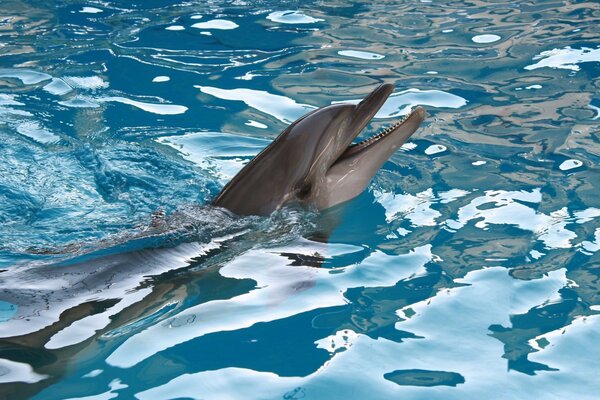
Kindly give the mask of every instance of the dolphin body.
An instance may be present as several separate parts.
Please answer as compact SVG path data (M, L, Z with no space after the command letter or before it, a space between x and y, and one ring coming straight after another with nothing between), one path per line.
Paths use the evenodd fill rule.
M425 111L419 106L407 116L377 135L356 144L351 144L380 108L393 90L393 85L383 84L358 104L337 104L318 109L302 117L287 128L266 148L244 167L223 189L210 207L200 208L194 219L202 222L207 235L211 237L210 243L188 242L169 248L132 248L130 242L143 241L190 222L180 213L162 221L155 221L147 231L129 240L120 251L118 242L91 253L71 254L61 261L37 261L4 270L0 275L0 300L14 308L14 314L0 324L0 359L30 364L37 373L32 382L41 379L37 384L25 384L14 381L3 388L17 397L32 394L55 382L65 373L69 360L79 357L98 357L103 360L119 343L119 332L142 329L155 318L166 318L184 309L190 292L215 292L208 298L221 298L218 292L229 285L233 291L248 292L254 287L252 281L240 287L239 280L225 278L217 274L218 268L253 246L252 239L236 240L247 231L253 232L251 225L236 225L238 219L220 207L239 215L267 215L286 205L295 203L318 210L339 209L334 207L359 195L382 165L417 129L425 116ZM93 315L106 319L107 323L82 331L78 323ZM305 257L291 254L292 259Z
M298 203L321 211L352 199L364 191L374 175L396 150L416 131L427 114L422 107L417 107L408 115L382 132L359 143L352 143L382 106L395 87L390 84L382 84L358 104L336 104L317 109L300 118L283 131L275 140L244 167L223 189L214 201L212 205L225 208L239 215L268 215L285 205Z

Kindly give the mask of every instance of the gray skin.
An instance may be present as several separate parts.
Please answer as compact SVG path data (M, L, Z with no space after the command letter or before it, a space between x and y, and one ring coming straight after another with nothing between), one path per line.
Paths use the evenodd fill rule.
M417 129L426 116L425 110L418 106L404 119L377 135L357 144L352 143L378 111L392 92L394 85L384 83L358 104L336 104L317 109L300 118L283 131L277 138L242 169L223 189L212 205L225 208L239 215L268 215L285 205L296 203L319 210L324 210L352 199L364 191L374 175L389 158Z

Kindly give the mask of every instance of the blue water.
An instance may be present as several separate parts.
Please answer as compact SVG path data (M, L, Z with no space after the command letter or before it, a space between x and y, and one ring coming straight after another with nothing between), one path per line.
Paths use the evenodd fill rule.
M422 2L140 1L44 1L4 0L0 4L0 335L0 397L10 399L330 399L531 399L598 399L600 311L600 8L597 2ZM205 206L240 168L292 121L315 107L362 98L380 83L393 83L397 89L364 134L372 134L420 103L430 115L416 135L384 165L365 193L344 208L342 221L326 243L309 240L318 216L291 207L266 218L238 218Z

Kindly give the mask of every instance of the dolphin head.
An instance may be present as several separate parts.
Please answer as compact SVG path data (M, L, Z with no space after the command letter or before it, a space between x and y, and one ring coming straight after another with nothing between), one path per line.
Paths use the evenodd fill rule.
M380 133L359 143L352 143L378 111L392 92L394 85L382 84L358 104L336 104L317 109L300 118L283 131L278 137L243 168L223 189L214 201L213 205L226 208L239 215L268 215L286 204L297 203L323 210L354 198L364 191L373 176L388 159L417 129L426 116L424 109L418 106L411 113Z

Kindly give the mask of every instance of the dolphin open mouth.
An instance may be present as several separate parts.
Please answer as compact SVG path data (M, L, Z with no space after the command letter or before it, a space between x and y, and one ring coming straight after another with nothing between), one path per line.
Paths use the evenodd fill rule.
M354 117L352 125L354 129L350 129L346 138L346 144L339 149L340 153L334 163L347 160L350 157L360 157L369 153L376 157L376 153L379 153L378 158L389 156L405 142L417 129L426 116L425 110L419 106L413 108L407 115L403 116L392 125L384 129L378 133L357 143L352 143L360 134L381 108L392 93L394 89L394 85L390 84L382 84L355 106ZM391 152L385 150L387 147Z
M382 140L392 135L399 133L401 134L403 125L408 121L416 118L423 119L425 115L425 110L421 107L416 107L407 114L402 117L392 125L384 129L378 133L359 142L350 144L337 160L340 160L349 157L365 150ZM406 133L403 138L405 142L415 131L411 129L407 136Z

